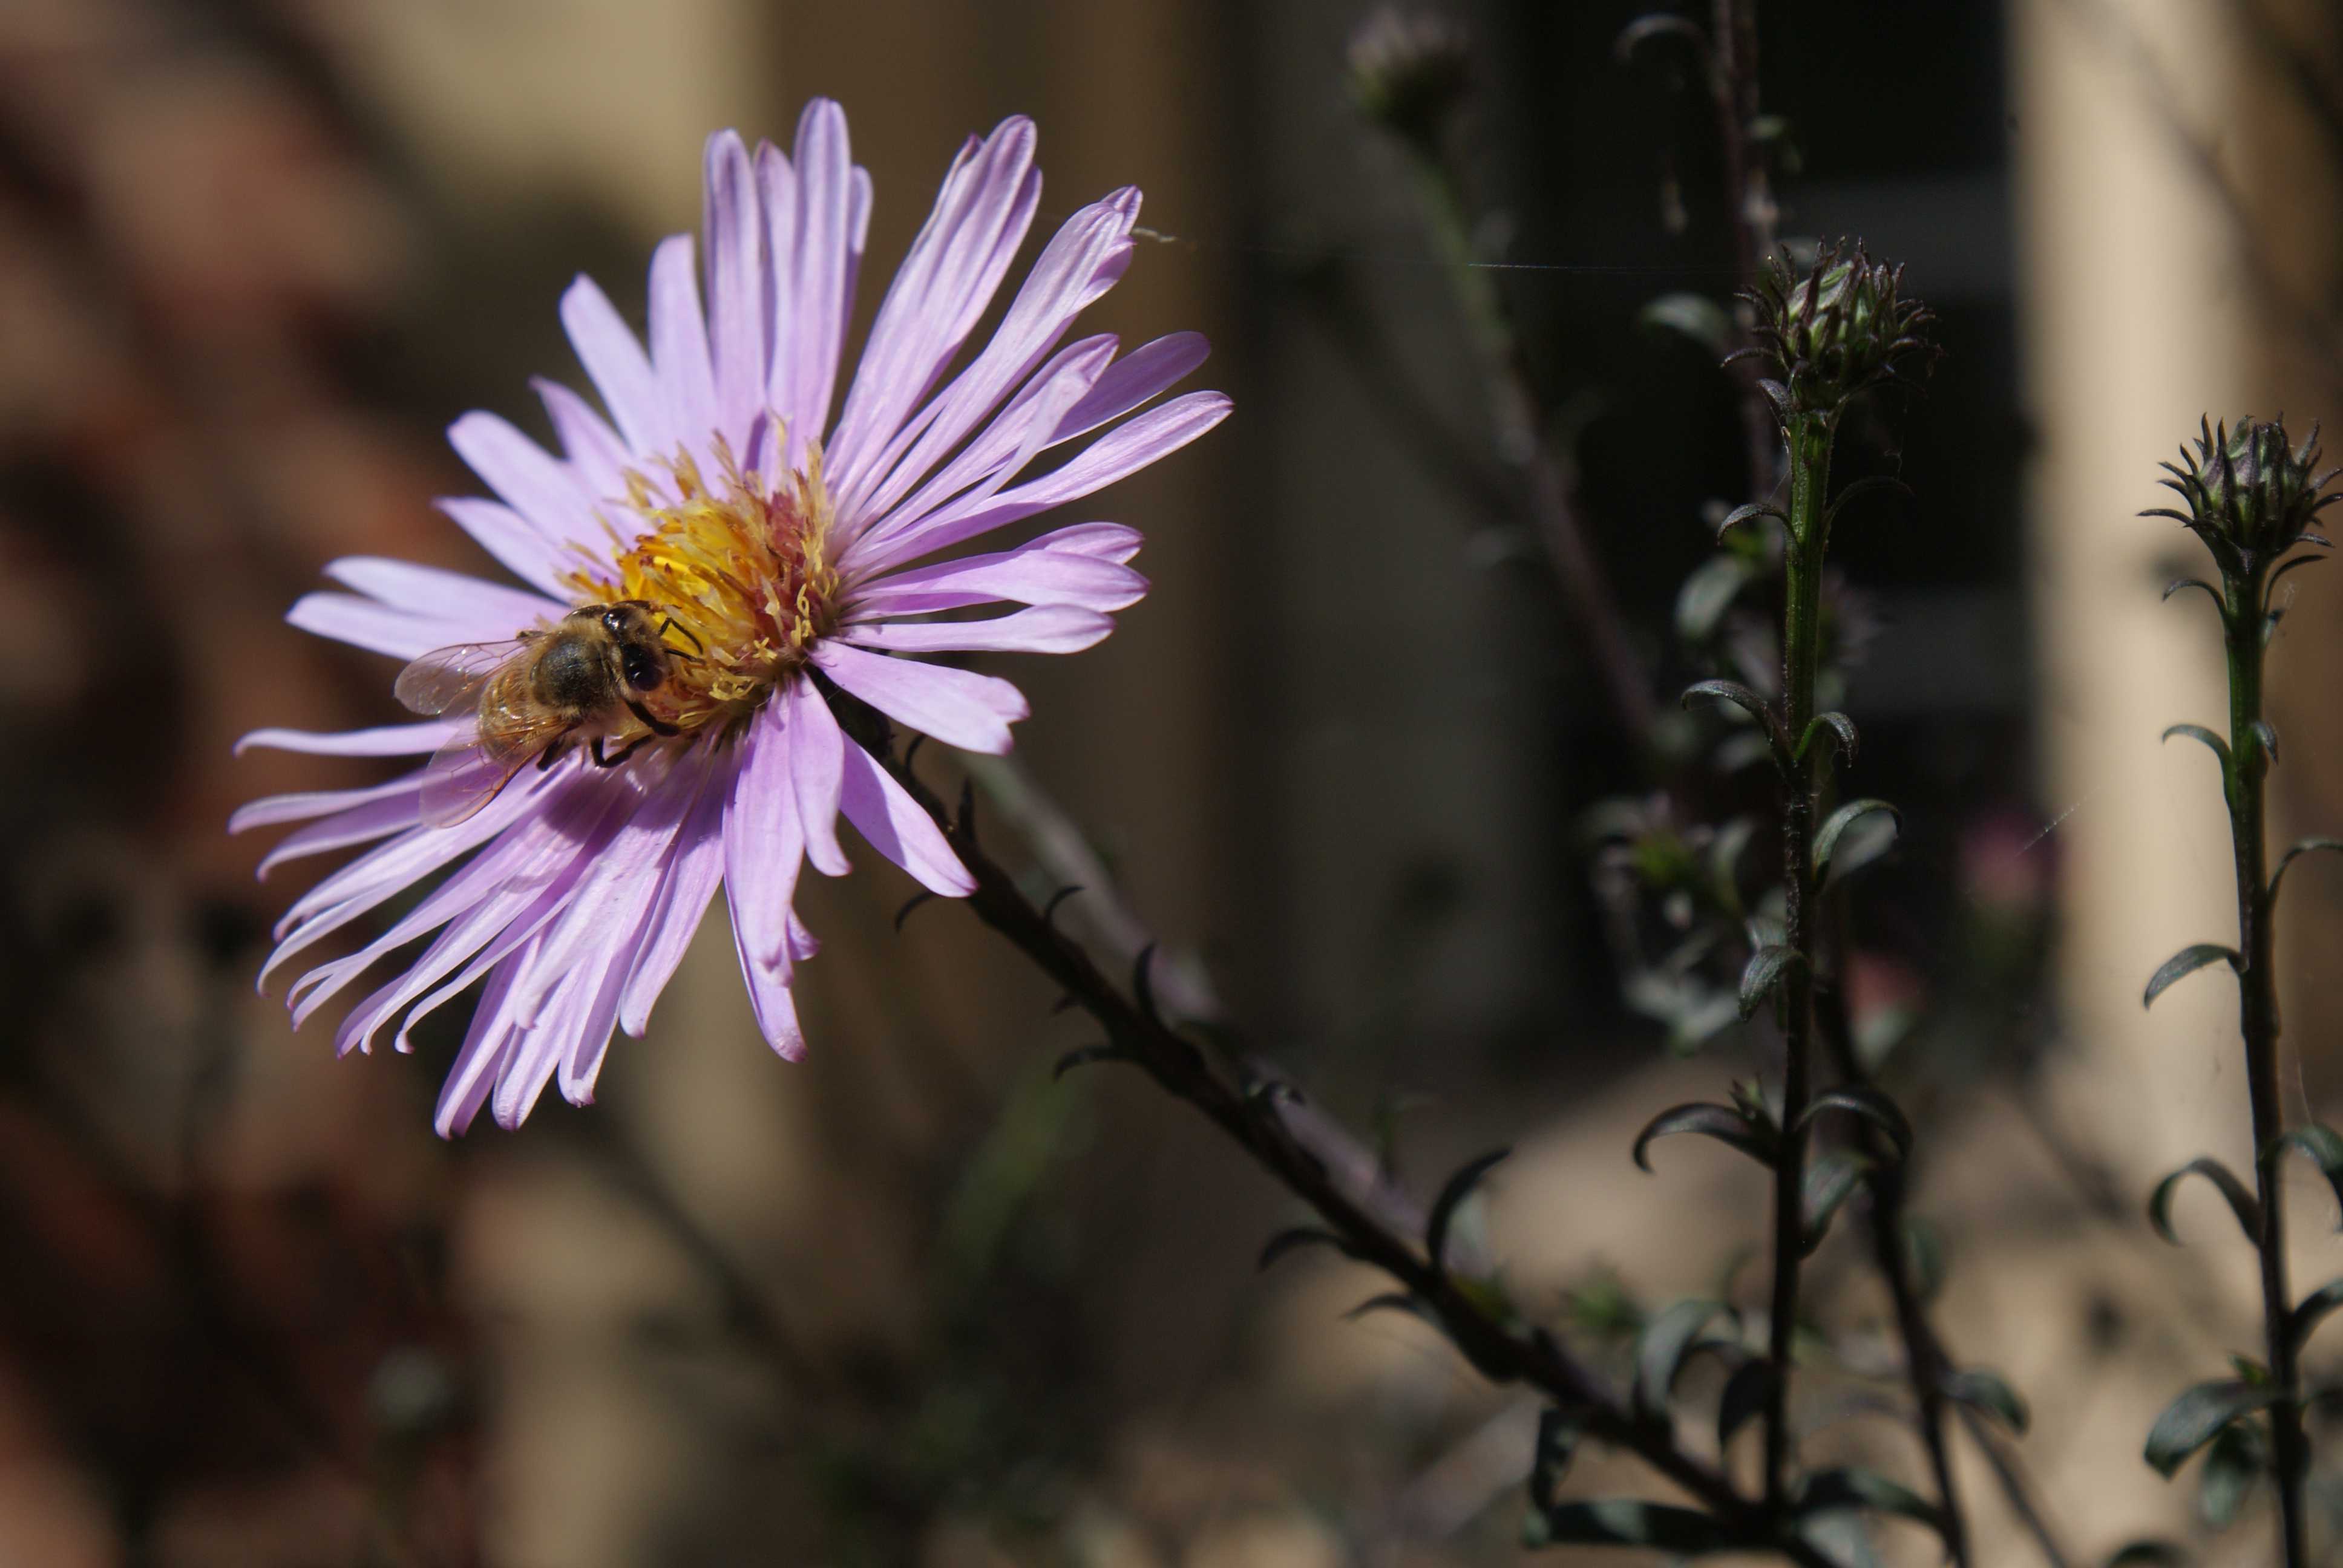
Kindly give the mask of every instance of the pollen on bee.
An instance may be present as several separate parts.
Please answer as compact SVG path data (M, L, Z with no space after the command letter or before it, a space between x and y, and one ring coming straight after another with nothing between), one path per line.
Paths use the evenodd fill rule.
M677 655L669 678L649 699L653 711L688 735L717 726L720 734L749 718L779 684L805 663L811 645L830 629L838 575L827 554L832 515L819 445L809 443L800 467L772 479L741 467L720 436L714 444L720 470L712 487L687 450L666 461L665 487L635 470L626 474L626 505L639 521L631 542L618 548L611 578L580 571L568 579L583 604L639 598L666 616L666 642Z

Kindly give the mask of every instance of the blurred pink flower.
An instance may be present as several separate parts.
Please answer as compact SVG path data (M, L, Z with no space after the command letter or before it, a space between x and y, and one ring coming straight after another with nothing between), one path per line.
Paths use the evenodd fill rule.
M1123 420L1193 370L1207 354L1199 335L1172 334L1118 358L1112 335L1059 341L1127 266L1141 195L1126 187L1075 213L1046 245L990 338L955 376L942 379L1011 265L1040 201L1032 124L1016 117L964 146L881 305L834 419L830 413L871 199L838 105L817 100L800 119L794 158L722 132L706 147L706 317L689 235L661 243L650 265L648 354L598 286L581 276L561 300L561 318L609 418L564 387L536 383L564 452L554 457L495 414L473 412L450 427L451 444L501 500L448 499L443 508L524 588L385 558L345 558L327 572L354 592L309 594L289 614L299 628L403 659L547 629L578 607L640 598L668 619L669 678L643 695L672 738L631 719L603 727L607 739L641 742L607 769L570 744L547 767L524 766L469 816L437 809L454 779L486 797L473 699L430 721L327 735L262 729L241 743L335 756L439 756L430 767L370 789L273 797L236 812L230 830L302 822L262 863L372 844L292 906L261 979L337 930L456 865L371 942L299 978L288 999L297 1025L396 950L433 940L343 1022L336 1048L365 1050L395 1017L399 1050L420 1015L486 981L435 1117L443 1136L463 1131L484 1103L507 1128L523 1120L550 1081L574 1103L588 1102L615 1026L638 1036L720 883L756 1019L776 1051L795 1060L805 1047L791 997L793 966L818 947L791 907L800 862L843 874L836 818L936 893L965 895L974 884L932 821L838 722L812 673L903 725L971 751L1003 752L1028 705L1008 681L905 656L977 650L1072 652L1099 641L1148 586L1128 565L1141 536L1112 522L1080 522L1005 550L913 563L1098 489L1184 446L1228 414L1225 396L1193 392ZM1045 451L1112 424L1112 428L1038 477L1018 477ZM985 620L928 618L1002 600L1024 608Z

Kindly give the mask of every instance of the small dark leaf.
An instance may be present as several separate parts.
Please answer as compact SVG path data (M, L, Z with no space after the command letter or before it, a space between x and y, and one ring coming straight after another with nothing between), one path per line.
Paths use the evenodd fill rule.
M1627 60L1645 42L1664 36L1674 36L1689 41L1705 62L1708 49L1706 36L1694 23L1682 16L1654 13L1636 19L1623 29L1614 42L1614 54L1621 60Z
M1906 1214L1902 1226L1902 1239L1906 1264L1912 1274L1914 1289L1923 1302L1930 1302L1941 1292L1947 1272L1943 1246L1936 1229L1925 1220Z
M1475 1158L1453 1172L1437 1196L1429 1214L1426 1233L1427 1252L1434 1269L1443 1269L1447 1241L1455 1212L1489 1170L1510 1154L1510 1148L1502 1148Z
M2268 887L2268 898L2275 900L2281 879L2288 867L2297 858L2307 853L2321 851L2343 851L2343 839L2315 837L2299 840L2288 850L2272 874Z
M1710 1103L1689 1103L1663 1111L1645 1126L1635 1141L1632 1152L1634 1162L1647 1172L1652 1171L1647 1153L1649 1144L1659 1138L1680 1133L1695 1133L1722 1141L1765 1165L1772 1166L1776 1153L1771 1130L1755 1124L1741 1111L1730 1107Z
M1906 1487L1875 1472L1852 1467L1819 1471L1808 1477L1795 1505L1799 1513L1856 1509L1891 1513L1920 1523L1942 1534L1945 1522L1939 1510Z
M1832 858L1841 838L1852 823L1867 814L1885 811L1900 822L1900 814L1891 803L1877 799L1864 799L1845 803L1832 812L1816 833L1813 844L1814 872L1818 881L1827 877Z
M1152 961L1157 944L1150 940L1134 958L1131 987L1134 1001L1143 1017L1160 1025L1161 1020L1153 992L1151 975Z
M1857 754L1858 736L1855 722L1844 712L1831 711L1818 715L1810 721L1796 749L1796 759L1804 760L1819 730L1826 730L1836 737L1843 760L1852 763Z
M1916 502L1916 498L1909 486L1893 476L1873 475L1857 480L1846 487L1829 505L1825 515L1825 527L1826 530L1834 526L1840 513L1853 501L1865 495L1894 490Z
M1759 517L1769 517L1786 523L1786 517L1778 508L1758 503L1750 503L1736 508L1726 515L1716 530L1716 538L1719 543L1737 526Z
M2251 724L2250 729L2261 749L2274 765L2280 760L2278 739L2274 727L2266 720L2256 720Z
M2207 593L2226 614L2227 603L2220 590L2212 584L2201 578L2187 578L2175 580L2165 589L2162 598L2167 601L2183 590L2192 588L2200 589Z
M1083 891L1082 885L1070 884L1057 889L1044 906L1041 913L1045 924L1054 925L1054 916L1057 910L1065 900Z
M1644 306L1637 317L1640 325L1675 332L1691 339L1715 357L1725 354L1734 336L1733 319L1722 305L1705 296L1689 293L1672 293L1656 297Z
M2276 1389L2257 1386L2242 1380L2223 1380L2198 1384L2183 1392L2158 1416L2147 1438L2144 1452L2147 1462L2168 1480L2189 1457L2233 1422L2276 1402L2280 1396Z
M1874 1167L1869 1160L1847 1151L1828 1151L1808 1164L1803 1181L1804 1253L1812 1254L1825 1239L1835 1214Z
M2339 1208L2343 1208L2343 1138L2323 1124L2313 1122L2291 1129L2276 1139L2276 1152L2281 1154L2288 1148L2296 1150L2317 1164L2337 1196ZM2338 1220L2338 1231L2343 1231L2343 1220Z
M1363 1302L1343 1315L1344 1321L1353 1321L1375 1312L1387 1310L1403 1312L1439 1327L1439 1319L1428 1304L1407 1292L1393 1292L1377 1295Z
M1648 1417L1664 1413L1686 1352L1711 1321L1728 1310L1717 1301L1694 1299L1677 1302L1654 1315L1638 1338L1636 1348L1636 1369L1633 1398L1637 1412Z
M930 891L922 891L911 896L898 910L893 919L893 928L899 935L910 915L921 906L936 899L938 895Z
M1979 1367L1953 1373L1945 1378L1942 1388L1946 1396L2000 1420L2014 1434L2024 1435L2030 1422L2030 1413L2023 1399L1996 1373Z
M2107 1559L2104 1568L2182 1568L2189 1560L2181 1549L2170 1543L2158 1540L2143 1540L2131 1543L2119 1549Z
M2171 1227L2169 1211L2175 1189L2187 1175L2196 1174L2208 1179L2219 1189L2248 1241L2258 1239L2260 1226L2258 1200L2238 1177L2217 1160L2208 1156L2199 1158L2165 1176L2153 1191L2147 1210L2153 1227L2167 1242L2177 1245L2178 1239Z
M1697 1511L1653 1503L1634 1498L1565 1503L1530 1516L1523 1529L1524 1546L1607 1544L1642 1546L1682 1557L1736 1550L1753 1543L1738 1540L1722 1521Z
M1791 964L1801 961L1795 949L1775 944L1760 947L1753 953L1742 975L1739 990L1739 1015L1745 1020L1752 1016Z
M1877 1128L1891 1142L1898 1161L1909 1156L1913 1135L1909 1122L1894 1101L1878 1090L1865 1086L1849 1086L1827 1091L1811 1101L1798 1120L1802 1127L1810 1124L1824 1111L1839 1110L1855 1114Z
M2200 943L2183 950L2163 963L2149 979L2143 996L2143 1008L2152 1005L2157 996L2182 978L2217 961L2227 961L2234 969L2241 960L2235 950L2217 943Z
M1559 1408L1548 1407L1541 1412L1534 1465L1528 1484L1528 1494L1534 1509L1543 1513L1556 1506L1558 1486L1572 1462L1581 1432L1575 1419Z
M2290 1343L2298 1351L2324 1319L2343 1305L2343 1278L2327 1284L2296 1305L2288 1314L2288 1332Z
M1738 682L1722 679L1709 679L1697 682L1685 689L1680 699L1682 705L1689 708L1695 698L1711 698L1732 704L1751 715L1765 729L1778 751L1782 746L1777 719L1762 696L1753 689Z
M1264 1246L1257 1261L1257 1269L1264 1271L1292 1253L1313 1245L1329 1247L1347 1256L1355 1258L1359 1255L1347 1241L1331 1231L1314 1227L1293 1227L1274 1234Z
M2258 1429L2245 1425L2231 1425L2216 1437L2207 1452L2206 1462L2199 1477L2198 1510L2207 1528L2217 1533L2227 1529L2236 1519L2245 1502L2268 1472L2267 1447Z
M1079 1067L1097 1062L1129 1060L1126 1053L1110 1045L1095 1044L1070 1050L1059 1059L1053 1070L1052 1079L1061 1079L1068 1072Z
M1726 1381L1720 1401L1716 1418L1719 1452L1727 1449L1736 1432L1762 1412L1769 1398L1775 1380L1772 1362L1755 1358L1737 1367Z
M2176 735L2183 735L2199 741L2214 751L2220 759L2225 770L2228 768L2231 757L2230 749L2223 738L2205 727L2191 723L2169 725L2159 739L2167 741Z

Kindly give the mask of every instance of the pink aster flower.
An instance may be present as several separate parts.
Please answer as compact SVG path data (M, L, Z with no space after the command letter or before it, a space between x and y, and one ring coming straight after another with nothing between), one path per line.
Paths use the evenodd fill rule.
M563 452L553 457L493 413L468 413L450 428L451 444L499 499L447 499L443 509L518 579L519 587L386 558L341 559L327 573L353 592L309 594L290 611L293 625L411 663L399 689L430 720L331 735L262 729L242 742L327 755L433 758L425 767L375 788L274 797L239 810L231 830L301 822L262 862L370 845L292 906L261 979L424 880L446 874L372 941L302 974L288 997L297 1026L394 953L428 940L341 1024L337 1050L365 1050L393 1022L401 1050L418 1018L477 983L482 994L435 1115L443 1136L464 1131L485 1103L502 1126L518 1125L551 1081L574 1103L588 1101L615 1027L637 1036L720 885L756 1019L781 1056L802 1054L791 975L818 947L792 908L801 862L835 876L850 869L836 819L937 894L965 895L973 882L933 823L831 714L826 685L950 746L1001 753L1028 705L1011 683L920 657L968 651L1073 652L1097 642L1148 585L1129 565L1141 537L1109 521L1064 526L1008 548L930 558L1105 486L1193 440L1229 412L1224 396L1195 392L1134 414L1202 363L1202 338L1176 333L1120 356L1111 335L1061 340L1128 266L1140 193L1123 188L1074 214L1046 244L988 342L947 377L1026 237L1041 196L1031 123L1018 117L963 148L884 299L842 397L837 384L871 196L838 105L817 100L801 117L793 159L723 132L706 147L704 298L689 235L661 243L650 265L648 353L597 286L581 276L561 300L562 320L608 417L565 387L537 383ZM1043 454L1089 437L1065 461L1029 475ZM1021 607L986 619L936 616L995 604Z

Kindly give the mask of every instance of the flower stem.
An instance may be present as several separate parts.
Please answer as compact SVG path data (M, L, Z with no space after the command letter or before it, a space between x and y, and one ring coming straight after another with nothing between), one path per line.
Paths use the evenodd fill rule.
M1804 1182L1807 1138L1802 1122L1808 1102L1817 920L1812 868L1818 749L1793 764L1781 789L1786 944L1796 956L1785 970L1781 992L1785 1056L1781 1121L1783 1133L1775 1177L1769 1358L1775 1372L1768 1390L1765 1432L1765 1476L1767 1499L1778 1508L1786 1503L1790 1440L1787 1396L1797 1313L1799 1266L1805 1251ZM1792 747L1799 747L1815 715L1815 689L1820 659L1821 578L1827 544L1826 499L1835 421L1829 414L1794 415L1785 427L1790 467L1783 639L1785 731Z
M1116 1056L1140 1068L1162 1090L1202 1112L1287 1190L1309 1203L1355 1257L1386 1271L1405 1287L1473 1366L1493 1381L1525 1383L1572 1413L1586 1435L1634 1452L1694 1498L1729 1528L1805 1568L1834 1568L1829 1558L1781 1524L1778 1513L1741 1493L1719 1467L1684 1450L1667 1427L1637 1418L1622 1397L1549 1332L1520 1323L1425 1255L1421 1237L1403 1233L1346 1188L1294 1128L1281 1101L1291 1091L1231 1080L1202 1048L1105 976L1081 946L1061 931L1002 867L980 847L970 810L955 816L894 753L882 719L850 700L836 702L841 720L941 828L978 885L965 903L1058 984L1106 1033Z
M2286 1565L2296 1568L2307 1563L2303 1490L2308 1463L2297 1353L2288 1326L2291 1306L2286 1252L2279 1139L2285 1130L2278 1087L2279 1021L2274 966L2274 924L2265 840L2264 785L2270 762L2262 716L2264 646L2262 608L2267 562L2248 556L2244 569L2229 575L2223 620L2230 698L2230 747L2224 780L2232 829L2239 929L2239 1025L2245 1050L2259 1201L2258 1250L2268 1370L2281 1398L2269 1409Z

